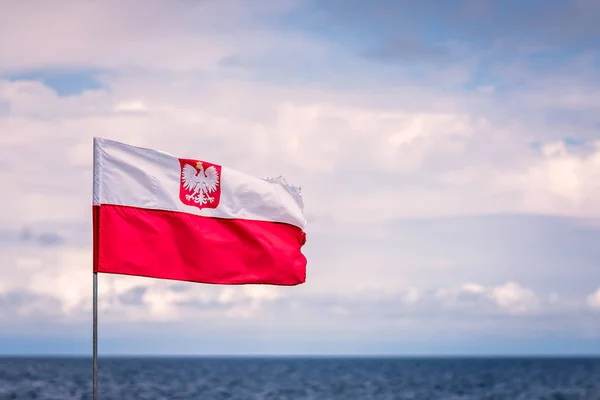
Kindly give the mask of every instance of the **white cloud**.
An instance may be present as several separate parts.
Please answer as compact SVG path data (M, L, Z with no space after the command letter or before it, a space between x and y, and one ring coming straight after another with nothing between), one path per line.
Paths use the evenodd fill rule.
M179 154L187 154L194 148L223 163L261 175L284 173L300 183L310 181L311 185L304 185L308 197L315 200L306 204L312 213L333 213L337 218L368 221L393 217L505 212L528 212L583 216L598 216L600 211L595 200L600 192L596 180L597 149L591 154L573 153L564 148L550 152L551 143L544 146L544 152L539 156L532 150L518 150L521 158L501 169L484 160L486 153L502 153L507 157L523 143L518 141L496 147L493 138L497 129L489 122L469 115L468 109L458 112L429 112L385 111L368 105L369 97L365 98L362 107L345 105L336 93L292 87L284 90L267 84L254 84L237 81L218 81L210 85L210 91L220 100L213 103L200 94L184 94L167 102L162 95L179 86L179 82L155 85L152 78L136 86L137 99L122 96L121 91L130 92L116 81L109 91L88 92L73 98L59 98L40 83L4 82L3 98L11 104L11 117L0 120L6 151L26 148L32 157L41 149L52 145L53 153L48 161L66 169L71 166L66 161L89 166L92 135L111 137L134 144L153 147ZM475 159L471 158L473 146L482 141L481 136L490 134L489 147L479 148ZM19 159L7 153L7 163L14 169ZM301 100L287 100L292 89L305 98ZM70 200L55 194L57 208ZM242 98L249 106L244 110L237 111ZM127 115L117 111L125 108L139 112ZM359 196L353 185L363 181ZM374 210L378 212L354 212L357 208ZM83 173L76 182L87 184ZM311 208L312 204L327 204L319 209ZM201 86L190 79L188 87ZM26 96L22 94L23 87L28 87Z
M600 142L595 142L591 145L588 153L583 154L570 151L563 142L551 142L543 145L541 149L541 156L523 171L505 174L502 178L502 185L508 190L522 191L524 210L531 212L544 213L553 213L579 216L598 217L600 210L596 205L600 194L600 186L599 182L600 172Z
M32 68L149 69L183 71L215 67L222 58L241 51L246 54L261 52L265 46L272 46L273 42L286 43L291 46L294 38L284 34L270 35L249 28L249 22L262 20L294 8L294 2L261 0L250 3L236 0L226 2L204 1L188 3L177 3L161 0L150 0L140 7L139 2L127 0L121 1L110 0L102 3L66 0L51 6L42 1L29 1L25 3L11 3L0 18L0 51L3 55L0 65L0 70L16 71ZM227 31L244 34L248 39L242 47L236 44L237 36L223 33ZM222 18L224 12L228 17Z
M513 282L507 282L500 286L493 288L491 292L491 296L500 308L510 313L519 314L526 314L537 310L539 303L537 296L531 289L523 287Z
M0 79L0 226L10 232L10 243L0 253L0 298L13 303L19 318L40 314L75 323L88 320L91 306L91 190L92 136L101 136L184 155L202 157L261 176L284 174L290 182L302 186L309 222L308 243L309 267L307 284L298 288L210 287L127 277L100 277L100 309L105 323L135 329L125 321L236 327L240 319L269 323L273 329L371 329L356 322L368 319L377 330L412 321L414 331L435 331L435 319L458 324L478 318L486 321L485 329L506 329L504 319L542 318L553 313L562 318L581 313L589 282L599 277L590 263L595 247L578 229L553 219L451 219L460 215L511 213L549 214L587 218L600 216L600 146L589 142L577 149L563 143L564 136L589 137L591 124L561 126L534 113L544 109L583 110L583 121L595 121L594 92L570 86L569 98L562 103L551 84L524 70L534 90L503 94L501 88L468 92L452 86L470 74L470 67L436 71L436 77L452 77L452 84L440 87L402 77L388 82L389 70L358 59L337 45L295 32L272 32L261 24L299 6L293 2L221 2L176 3L154 0L141 9L132 1L63 2L60 7L14 3L0 19L0 71L19 72L52 68L103 70L98 76L103 87L63 98L42 81ZM66 243L46 247L15 243L14 234L26 227L60 234ZM331 84L310 80L321 76L320 69L345 70L346 82ZM598 292L587 299L589 308L599 307ZM565 243L559 247L546 232L555 232ZM540 143L540 149L530 147L531 140ZM278 70L286 79L270 76ZM225 36L221 23L231 28Z
M595 310L600 310L600 288L594 292L587 297L587 303L589 307Z
M166 99L179 82L154 84L152 80L138 81L135 87L119 78L104 89L67 99L61 98L39 83L4 82L4 99L16 106L8 118L0 119L4 131L3 160L6 166L0 173L6 196L20 197L20 202L5 202L0 216L4 226L19 229L24 224L77 223L90 239L91 139L95 134L184 155L199 152L223 163L261 176L283 174L292 182L302 186L308 213L315 217L308 227L309 281L308 292L315 296L345 292L349 295L330 307L334 316L350 318L358 311L347 303L354 293L360 300L361 290L376 290L398 294L398 304L415 310L433 301L426 291L448 288L493 274L504 281L519 278L520 270L500 271L503 266L489 266L488 272L478 271L475 262L493 264L492 246L503 247L499 242L484 244L488 254L472 253L467 246L449 258L439 243L454 239L431 236L412 241L411 227L398 232L381 226L381 221L402 217L430 217L477 213L536 211L549 201L547 193L554 190L564 201L551 203L546 212L582 215L569 194L589 190L593 185L566 183L558 187L553 179L541 179L534 173L556 157L565 157L583 169L594 169L592 155L572 154L566 149L540 154L521 152L517 166L488 163L482 154L469 158L482 133L496 132L490 123L470 115L468 109L459 112L386 110L371 106L367 97L361 106L346 104L336 93L291 86L284 90L271 85L236 81L215 81L209 89L219 101L211 102L192 91ZM182 301L196 301L209 307L201 310L203 318L212 318L210 304L221 302L221 315L230 320L263 318L281 298L263 299L229 288L205 300L169 290L168 286L138 281L136 285L108 288L103 279L101 286L101 309L105 321L182 321L197 313L178 304ZM81 250L59 248L43 265L58 265L52 273L36 272L9 273L7 287L55 297L70 319L91 307L89 267L91 255L88 241ZM465 284L441 305L429 307L441 315L456 306L474 315L533 315L544 311L534 293L518 284L490 285ZM122 304L119 298L137 285L148 286L139 305ZM308 312L296 322L317 325L323 314ZM519 142L490 149L477 147L477 151L509 153ZM136 113L123 113L123 104L135 104ZM27 285L17 284L30 275L34 277ZM40 165L50 171L39 179ZM594 206L584 212L593 215L598 208ZM236 107L241 102L247 102L249 108ZM194 89L194 80L185 80ZM478 240L476 235L462 240ZM578 172L577 179L587 179Z
M141 101L131 100L133 101L127 101L121 102L116 105L115 110L118 112L142 112L147 111L147 106Z
M440 300L445 307L455 308L470 309L477 313L489 313L494 314L497 312L504 314L517 316L534 315L550 311L552 303L556 303L557 299L550 301L546 304L542 302L534 291L512 281L508 281L502 284L489 287L483 285L471 282L462 284L453 289L444 289L440 290L436 293L436 297Z
M470 293L478 295L479 294L485 293L487 290L485 287L479 284L475 283L466 283L462 285L461 284L460 290L467 293Z

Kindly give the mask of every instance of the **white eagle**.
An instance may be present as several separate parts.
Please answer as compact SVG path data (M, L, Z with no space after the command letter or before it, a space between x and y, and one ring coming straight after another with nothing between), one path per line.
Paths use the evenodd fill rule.
M183 167L182 176L183 187L193 193L186 195L186 199L189 201L191 200L198 204L214 203L214 197L210 197L210 193L215 192L219 183L219 177L217 169L212 165L205 170L202 162L198 161L195 169L192 165L187 164Z

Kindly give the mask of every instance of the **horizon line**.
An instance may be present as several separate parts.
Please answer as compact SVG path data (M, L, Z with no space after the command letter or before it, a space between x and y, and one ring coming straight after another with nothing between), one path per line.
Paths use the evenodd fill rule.
M370 358L383 359L387 358L394 359L498 359L525 358L537 359L542 358L600 358L600 353L580 354L582 353L542 353L476 354L472 354L466 353L458 354L175 354L117 353L108 353L110 354L98 355L98 358L167 358L175 359L180 358L213 359L256 359L273 358L286 359L312 358L329 359L342 358L351 359ZM78 358L83 359L92 358L92 354L76 353L78 354L58 353L35 354L19 353L0 353L0 358Z

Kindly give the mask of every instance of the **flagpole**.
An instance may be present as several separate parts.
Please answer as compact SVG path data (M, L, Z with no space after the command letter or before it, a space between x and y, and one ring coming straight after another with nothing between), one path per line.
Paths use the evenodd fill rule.
M93 400L98 400L97 375L97 359L98 355L97 346L97 333L98 329L97 310L98 312L97 287L98 284L97 279L97 272L94 272L93 275Z
M93 385L93 400L98 400L97 373L97 365L98 351L97 347L98 323L98 289L97 266L97 245L98 235L97 228L98 218L97 210L93 207L93 213L92 217L93 221ZM93 139L93 203L96 204L96 198L99 187L98 186L99 182L97 179L97 139L95 136Z

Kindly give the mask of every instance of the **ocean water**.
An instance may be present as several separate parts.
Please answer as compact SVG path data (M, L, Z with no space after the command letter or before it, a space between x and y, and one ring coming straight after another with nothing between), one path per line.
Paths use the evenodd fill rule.
M100 400L161 399L249 399L345 399L420 399L425 400L446 399L450 400L483 399L585 399L600 400L600 359L390 359L341 359L295 359L273 358L223 359L185 358L164 359L158 358L99 358L99 396ZM91 360L71 358L0 358L0 399L91 399Z

